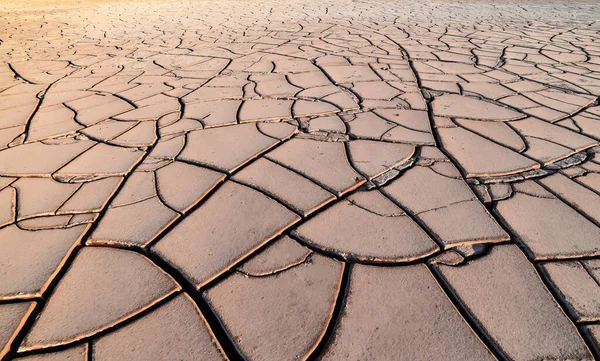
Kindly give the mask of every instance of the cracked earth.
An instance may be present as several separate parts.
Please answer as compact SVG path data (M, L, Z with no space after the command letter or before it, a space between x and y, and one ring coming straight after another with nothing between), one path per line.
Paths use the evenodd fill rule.
M240 2L207 1L34 1L0 4L0 359L29 361L180 360L591 360L600 358L600 103L600 6L591 2L492 2L332 1L251 0Z

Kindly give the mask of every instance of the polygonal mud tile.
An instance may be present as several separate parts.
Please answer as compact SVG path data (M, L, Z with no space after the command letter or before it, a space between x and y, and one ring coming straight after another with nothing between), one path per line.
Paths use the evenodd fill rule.
M363 173L370 178L374 178L395 166L401 165L409 160L413 155L416 148L412 145L382 142L366 140L355 140L349 142L349 155L357 170Z
M24 296L37 296L42 288L58 270L86 228L86 226L78 226L70 228L35 231L28 231L20 229L14 225L0 229L0 280L0 299Z
M116 121L109 119L104 121L103 121L96 124L83 129L79 132L94 140L106 141L110 140L132 128L138 123L136 122L132 122Z
M526 157L508 148L493 142L468 130L458 127L453 128L438 128L438 132L443 146L458 163L465 172L467 177L496 176L517 173L538 168L540 167L539 163L532 159Z
M256 277L271 275L282 271L305 262L312 253L309 249L302 246L288 236L284 236L271 244L258 254L240 266L237 270L245 274Z
M494 103L454 94L447 94L434 99L432 103L432 108L435 115L440 116L454 117L479 120L496 121L504 121L513 120L525 117L525 115L510 109Z
M327 77L323 72L319 71L310 71L294 74L287 74L287 77L293 85L304 88L310 88L314 87L331 85L331 83Z
M426 111L406 109L374 109L373 112L379 116L389 121L411 130L422 132L431 133L431 127L428 115Z
M587 322L600 320L600 286L586 268L585 262L573 261L568 262L547 262L542 264L542 269L547 275L553 286L568 307L568 311L573 318L580 322Z
M217 128L195 131L189 134L187 138L187 144L179 156L179 158L193 163L204 164L214 167L227 172L232 172L259 154L267 150L279 142L277 140L260 133L257 129L255 124L243 124Z
M173 112L177 112L179 109L179 104L175 99L169 98L173 101L163 102L159 102L148 105L142 106L138 108L113 117L113 119L127 121L147 121L142 123L144 128L148 128L154 130L155 126L151 120L155 120L166 114ZM149 137L152 132L147 133L145 132L135 132L139 135L147 134ZM152 99L156 101L160 99Z
M275 201L248 187L231 182L227 182L202 205L187 216L159 241L152 249L166 260L179 269L197 285L203 285L230 267L238 260L267 242L291 224L297 221L299 217Z
M496 360L491 354L454 307L426 267L422 264L402 267L383 267L360 265L355 265L351 271L348 296L335 333L324 355L323 360L477 360Z
M317 101L311 101L299 99L294 102L292 109L292 113L294 117L303 117L323 115L336 113L340 111L340 109L334 105L327 102Z
M457 179L440 174L427 167L417 166L408 170L402 175L384 188L384 192L390 196L413 213L418 219L422 220L444 245L448 246L468 243L497 242L507 240L509 237L479 201L462 179Z
M16 223L18 227L24 230L33 230L31 231L50 229L59 229L67 227L73 215L51 215L47 216L43 216L30 218L24 220L20 220Z
M271 194L305 215L309 214L323 205L335 199L335 196L308 179L273 162L265 158L261 158L256 161L236 174L233 179L265 191Z
M174 162L156 171L156 185L158 193L162 200L169 206L179 211L185 211L196 202L201 199L217 185L225 179L225 175L221 173L208 169L181 162Z
M600 174L596 173L589 173L587 174L577 178L577 181L586 186L596 191L596 192L600 192Z
M282 97L292 97L302 89L291 84L287 80L285 74L262 74L258 75L252 75L249 79L257 82L255 91L263 97L273 97L277 96Z
M590 353L574 326L553 298L528 260L516 245L497 245L486 255L461 266L451 266L439 265L439 271L449 286L472 316L503 353L512 360L537 360L544 359L565 360L569 359L584 360L592 360Z
M80 140L61 144L50 145L39 142L26 144L7 149L0 152L0 174L8 176L31 175L46 175L51 173L74 157L75 157L96 143L86 140Z
M297 235L319 248L325 251L341 255L346 258L372 262L404 262L426 257L439 249L436 243L408 216L399 208L377 191L355 193L344 200L314 217L294 231Z
M486 122L474 120L462 119L455 119L455 123L466 129L503 145L517 152L521 152L526 150L527 146L524 142L522 137L512 128L506 122Z
M419 63L415 64L417 70L428 72L423 69L428 69L430 73L433 68L436 69L446 74L468 74L479 73L484 72L472 64L467 64L458 62L434 61L426 61L428 62ZM455 54L444 54L445 56L452 55L457 55ZM425 65L431 67L431 68L425 67Z
M17 194L15 189L11 187L6 187L0 190L0 227L11 223L15 220L16 214L16 206Z
M11 184L17 191L17 209L19 218L24 218L35 215L51 214L54 212L78 189L79 185L72 183L61 183L56 181L51 178L22 178Z
M391 100L396 96L401 94L401 91L389 85L388 83L380 81L374 81L370 82L356 82L351 90L358 94L361 98L366 99L374 99Z
M242 105L239 114L239 118L240 122L246 122L266 120L285 119L291 118L291 108L293 101L289 100L267 99L255 99L251 100L246 100Z
M178 120L171 124L167 125L163 127L158 130L160 136L164 137L168 135L179 134L187 132L194 130L202 129L203 127L200 121L188 118L184 118Z
M262 133L273 138L282 140L287 139L297 132L297 127L289 122L285 122L262 122L256 124L257 129Z
M573 258L600 254L600 229L576 211L564 203L550 195L542 197L519 192L515 194L510 198L499 202L496 207L497 212L508 226L514 230L519 240L527 247L530 257L537 260Z
M22 361L87 361L87 345L77 345L79 346L74 346L65 350L61 351L52 352L16 358L15 360Z
M66 202L62 204L58 210L59 213L77 212L84 211L99 211L104 207L110 196L116 189L122 179L121 177L108 177L106 178L84 183L81 186Z
M597 280L600 280L600 260L596 259L588 259L581 262L585 265L586 269L593 278Z
M15 303L0 304L0 357L2 357L8 352L16 332L22 323L24 318L31 312L35 306L35 302L21 302Z
M394 128L396 124L383 118L372 112L367 112L361 113L343 117L348 120L350 134L363 139L371 139L380 140L389 130Z
M267 158L287 166L295 170L321 185L326 187L337 195L340 195L356 188L366 181L353 169L349 163L344 146L341 142L324 142L306 139L294 138L266 155Z
M146 244L155 235L165 227L173 220L178 217L177 213L163 204L158 197L153 197L140 201L122 206L109 208L101 219L89 238L88 242L99 244L107 244L142 245Z
M202 103L194 103L197 102L204 102L212 100L232 98L242 98L244 94L242 87L212 87L204 86L195 90L182 98L186 105L186 109L196 106L201 110L203 106ZM195 113L191 113L186 116L193 116ZM205 104L203 108L207 108ZM238 105L239 101L237 101Z
M170 87L162 83L158 83L154 84L140 84L130 89L123 91L119 92L120 96L129 100L136 102L136 104L140 104L138 101L169 90Z
M56 175L62 177L75 175L76 176L121 175L127 173L144 154L142 151L134 148L130 149L99 143L70 162L59 170Z
M93 353L95 361L123 359L133 361L158 360L224 360L214 339L202 315L191 299L186 294L181 294L139 319L97 339L93 345Z
M161 159L172 159L179 154L179 153L183 148L185 144L185 136L179 135L181 136L169 137L163 137L153 148L149 156Z
M81 250L57 286L29 332L20 348L22 350L34 350L58 344L66 344L95 334L125 319L178 290L177 284L165 273L140 254L134 252L111 248L87 247Z
M32 141L54 136L65 134L84 127L74 121L74 113L63 105L62 104L56 106L38 110L30 121L27 137L27 141Z
M405 143L417 145L435 145L436 143L431 132L427 131L418 131L402 126L396 126L391 129L385 132L381 137L381 139L386 141L393 142Z
M577 125L571 128L572 129L578 131L577 126L580 128L582 133L587 135L596 139L600 138L600 131L599 127L600 123L600 118L596 117L598 116L593 117L590 115L585 113L581 114L573 117L572 116L572 120L568 118L561 122L557 122L557 124L562 124L570 122L572 125L575 120Z
M501 242L509 239L508 234L502 229L494 218L490 215L485 207L477 200L471 200L467 201L451 204L446 207L442 207L423 212L416 216L429 227L430 231L434 234L447 245L474 244L478 243Z
M309 120L309 132L322 131L344 133L346 130L344 123L340 117L336 115L332 115L328 116L317 117Z
M292 360L303 359L315 348L330 320L340 286L343 267L341 263L313 253L309 261L290 268L274 275L259 277L246 277L237 272L207 292L206 296L242 352L249 360ZM267 260L283 255L269 254L260 254L256 258Z
M362 81L375 81L380 79L374 71L367 65L338 65L336 66L330 66L324 67L325 72L337 83L342 83Z
M543 139L549 141L558 143L570 149L570 151L578 151L592 147L598 144L598 141L590 138L568 129L538 119L530 118L521 120L510 122L511 126L512 126L523 135Z
M21 137L21 134L23 134L24 126L15 126L17 127L13 127L2 129L0 129L0 149L7 147L10 143L12 143L15 138ZM1 111L0 114L2 113Z
M554 162L561 160L574 154L575 151L558 143L535 137L524 135L523 139L527 142L528 148L523 154L538 161L539 162L544 165L548 165Z
M155 178L152 172L133 171L126 179L124 184L110 203L110 207L113 208L119 207L143 201L156 196Z
M157 139L157 127L156 122L146 121L140 123L131 129L115 138L110 141L111 144L124 147L142 147L151 146Z
M0 109L0 125L3 129L14 128L16 131L12 133L12 136L7 141L7 143L19 134L24 130L21 126L25 124L30 116L36 105L37 99L26 99L29 97L22 95L16 97L17 98L31 103L8 108L4 104ZM11 98L15 99L15 97L9 97L4 96L3 99L7 100Z
M389 193L399 200L401 204L416 214L444 206L474 199L474 195L466 184L462 180L444 176L435 172L431 168L420 166L416 166L411 168L387 187L385 187L385 191Z
M598 222L600 222L600 207L597 206L600 204L600 195L570 179L566 176L558 173L540 179L539 182L564 200L573 207L577 209Z
M504 97L514 94L515 93L500 84L488 83L461 83L461 87L462 87L466 94L471 93L495 100Z
M237 124L237 112L242 102L239 100L228 100L214 100L197 103L188 104L185 109L184 116L185 118L198 119L207 127L220 125Z
M92 106L92 102L90 102L82 109L72 103L82 101L80 102L89 101L87 99L99 97L99 95L93 97L89 97L71 102L67 105L72 108L77 110L76 119L78 123L82 123L86 125L91 125L105 119L134 109L132 105L121 99L113 96L110 97L106 96L100 96L107 100L102 100L100 104L97 103Z

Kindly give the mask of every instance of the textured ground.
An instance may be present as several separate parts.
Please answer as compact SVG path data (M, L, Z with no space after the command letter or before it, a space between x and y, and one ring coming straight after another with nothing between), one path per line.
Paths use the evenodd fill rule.
M600 7L592 2L511 2L496 6L488 2L279 0L223 1L6 1L0 4L0 359L29 361L182 360L591 360L600 356L600 26Z

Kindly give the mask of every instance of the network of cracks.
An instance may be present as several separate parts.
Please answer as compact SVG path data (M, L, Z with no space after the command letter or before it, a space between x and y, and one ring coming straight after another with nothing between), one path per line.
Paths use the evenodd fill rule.
M87 360L592 360L600 354L600 26L580 18L597 18L598 8L566 4L536 8L538 12L569 11L577 18L560 23L525 20L528 8L516 5L485 15L486 7L395 3L304 4L256 2L240 9L210 1L198 3L117 3L4 13L0 31L0 347L0 360Z

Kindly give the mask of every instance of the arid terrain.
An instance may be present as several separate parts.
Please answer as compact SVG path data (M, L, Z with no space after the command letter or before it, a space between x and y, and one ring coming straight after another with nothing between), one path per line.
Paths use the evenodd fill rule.
M430 1L252 0L234 1L0 0L0 361L163 361L261 360L387 361L592 360L600 358L600 7L596 1Z

